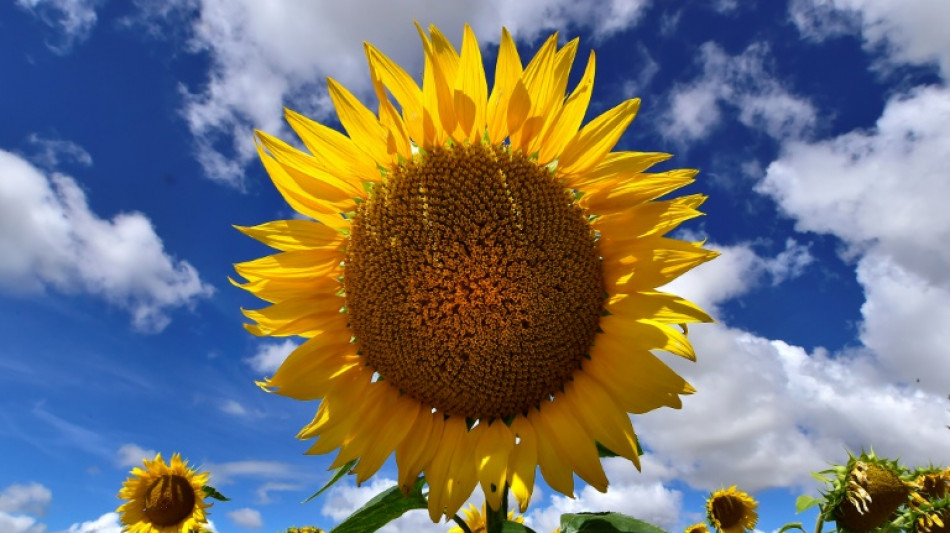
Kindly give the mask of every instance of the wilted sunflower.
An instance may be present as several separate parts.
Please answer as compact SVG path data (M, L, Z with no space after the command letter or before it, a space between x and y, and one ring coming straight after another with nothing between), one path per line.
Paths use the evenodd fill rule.
M757 510L758 504L750 495L745 492L737 490L735 485L727 489L720 490L711 494L707 502L707 519L715 528L718 533L739 533L750 532L754 530L758 517Z
M819 474L832 474L831 479L825 478L829 486L823 491L826 503L822 515L823 520L836 522L838 529L855 533L863 533L876 528L895 518L895 513L908 499L909 487L901 478L905 471L897 462L877 457L873 450L869 453L862 452L858 457L849 452L849 461L844 465L838 465L831 469L823 471Z
M144 469L135 466L119 493L119 498L129 500L117 509L126 530L132 533L189 533L194 530L203 531L202 524L207 523L205 511L211 504L205 502L203 487L207 482L209 473L197 473L177 454L173 455L170 464L166 464L159 452L153 461L143 460Z
M559 48L555 33L524 68L510 34L503 29L492 92L488 92L479 45L466 25L460 54L436 27L420 31L425 59L422 86L370 44L364 45L379 106L375 114L332 78L328 89L346 136L290 110L285 116L310 153L258 131L260 158L275 185L294 210L315 220L282 220L239 230L282 252L234 266L247 282L236 284L274 305L246 313L255 335L308 337L261 386L299 400L322 399L314 420L299 433L299 439L319 438L307 453L339 451L332 468L356 461L357 483L365 481L395 452L400 487L408 492L421 472L427 477L430 518L455 514L480 482L489 505L497 510L506 483L526 509L538 465L550 487L572 496L574 473L602 492L608 487L595 441L638 465L637 440L628 415L681 404L679 396L695 390L648 350L661 348L692 360L695 356L680 324L711 320L694 304L655 289L717 255L698 244L664 237L681 222L697 216L704 195L652 201L693 181L696 171L643 172L669 154L611 151L639 108L639 99L628 100L580 127L590 99L594 75L593 52L578 86L565 98L568 75L579 43L576 39Z
M485 533L487 530L486 518L487 512L484 502L480 510L474 504L470 504L468 509L463 511L464 516L463 520L471 533ZM515 516L513 511L507 512L507 520L519 523L523 523L523 516ZM456 526L448 530L448 533L463 533L462 527Z

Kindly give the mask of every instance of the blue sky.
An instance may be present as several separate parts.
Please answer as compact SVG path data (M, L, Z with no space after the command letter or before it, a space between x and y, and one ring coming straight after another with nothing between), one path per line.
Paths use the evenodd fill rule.
M524 58L552 31L582 39L578 58L595 48L599 64L590 116L632 96L643 98L640 112L618 149L673 152L671 166L700 168L700 178L686 193L707 193L706 217L686 224L679 235L706 239L724 254L669 287L710 309L719 322L691 328L699 362L668 361L698 388L679 411L664 409L633 418L646 450L642 474L620 461L606 461L612 488L602 495L581 484L575 501L539 486L527 520L541 532L553 528L561 512L610 509L632 514L676 531L698 520L707 491L736 484L761 500L760 531L771 531L793 519L813 524L814 514L794 516L794 496L818 488L807 473L846 459L845 450L867 447L910 464L949 463L950 324L950 211L943 206L950 192L950 34L943 28L950 6L945 0L831 0L664 2L645 0L487 2L483 3L355 1L343 4L198 0L115 2L92 0L17 0L0 5L0 117L0 455L0 532L116 532L116 494L131 467L153 452L178 452L212 474L212 482L234 501L215 505L210 515L217 531L277 531L292 525L331 526L395 478L390 463L366 486L343 485L313 503L299 504L328 478L329 457L303 456L307 444L292 438L317 407L262 393L252 382L271 372L298 341L254 338L243 330L239 307L259 308L257 300L228 284L232 264L262 256L267 250L230 228L292 216L253 156L252 128L290 138L280 107L287 106L336 126L323 80L331 75L367 101L371 94L361 42L372 42L412 72L421 73L422 53L412 21L436 24L458 44L465 21L472 25L492 66L502 24L512 30ZM417 511L389 527L391 531L445 531Z

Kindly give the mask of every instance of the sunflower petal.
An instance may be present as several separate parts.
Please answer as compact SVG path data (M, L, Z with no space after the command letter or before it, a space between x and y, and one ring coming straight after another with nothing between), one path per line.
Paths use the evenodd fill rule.
M650 235L663 235L674 229L684 221L703 215L696 208L704 202L707 197L700 194L696 194L659 202L649 202L632 207L624 212L610 214L598 217L591 223L592 227L601 232L601 236L604 242L603 246L612 246L608 242L622 242Z
M425 144L425 133L423 119L423 98L422 91L413 79L401 67L368 43L364 43L364 48L372 72L376 73L382 83L392 94L401 107L403 118L410 136L419 145Z
M378 118L368 109L350 92L332 78L327 78L328 89L341 123L356 146L370 156L377 166L385 167L391 162L387 148L387 133L380 124Z
M570 182L573 177L583 174L600 162L606 154L613 148L636 114L640 103L639 98L626 101L597 117L581 129L566 145L558 161L557 176Z
M520 512L524 513L527 509L533 491L538 462L537 442L538 438L535 429L525 417L517 415L512 423L511 429L517 437L517 442L511 453L507 473L507 479L512 491L519 503Z
M558 158L570 139L575 136L583 121L592 94L595 69L595 53L591 51L585 71L578 85L558 112L556 118L550 121L542 134L543 138L539 151L538 165L545 165Z
M556 393L554 399L549 403L543 404L535 423L536 429L540 425L551 439L551 443L556 453L561 457L567 459L575 472L590 485L600 492L606 492L608 482L595 445L588 434L572 414L568 405L564 400L564 393Z
M608 186L594 191L581 197L577 204L595 214L609 214L623 211L633 206L656 198L693 182L698 171L691 169L679 169L663 173L651 174L639 174L628 180L619 182L616 187Z
M589 374L584 372L576 372L573 380L565 385L564 398L571 406L573 413L581 424L585 426L589 435L612 451L634 463L639 471L640 466L637 448L637 439L628 415L615 401L599 382Z
M513 40L507 29L503 27L496 64L494 85L487 106L488 140L493 145L499 145L508 135L507 122L507 116L509 109L508 103L516 83L520 81L522 73L522 64Z
M496 419L490 423L481 423L472 430L470 438L476 440L475 459L478 468L479 480L488 504L491 508L496 510L500 509L503 490L505 486L508 461L515 443L510 428L502 421Z
M239 231L273 248L284 251L296 251L312 249L327 249L338 250L345 241L344 237L338 232L322 224L305 220L279 220L251 227L233 226Z
M689 270L720 255L719 252L703 249L700 245L663 237L646 237L632 242L626 245L602 250L604 281L610 294L622 293L626 294L634 291L651 289L665 285Z
M663 292L644 291L623 295L618 295L610 298L606 307L609 312L625 319L648 319L656 322L668 324L680 324L696 322L713 322L712 318L696 305L681 297Z
M559 449L554 446L554 440L558 438L558 429L549 427L542 418L538 409L530 409L527 419L537 435L536 445L537 449L538 464L544 479L550 487L572 498L574 491L573 469L566 456L562 455Z
M455 90L455 111L461 131L471 143L479 142L485 130L486 125L487 87L480 49L476 38L470 26L465 23L462 48Z

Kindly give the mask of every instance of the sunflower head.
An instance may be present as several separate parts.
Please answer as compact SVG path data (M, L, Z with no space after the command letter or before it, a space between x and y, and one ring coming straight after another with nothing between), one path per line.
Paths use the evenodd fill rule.
M707 519L719 533L742 533L751 532L755 527L758 517L757 511L758 503L747 493L736 489L736 485L726 489L722 489L711 494L707 501ZM701 526L705 529L704 523L693 527Z
M693 181L696 170L646 171L668 154L612 150L638 110L639 99L625 101L582 126L592 92L596 58L591 53L579 84L565 97L578 40L561 45L555 33L525 66L508 31L502 31L493 88L489 93L478 41L466 24L460 52L437 28L419 29L425 60L422 85L370 44L364 45L379 109L374 113L331 78L327 85L346 135L289 110L286 117L308 151L257 131L258 148L267 173L289 204L309 220L286 220L238 229L281 252L235 266L246 282L236 284L272 304L261 310L245 310L252 334L308 338L261 386L298 400L321 400L315 419L297 435L303 439L319 438L308 453L339 451L333 468L354 461L358 483L367 480L395 453L401 490L408 492L422 473L429 487L429 517L453 516L480 484L489 506L498 510L506 484L526 510L538 467L551 488L573 496L574 473L602 492L608 483L597 453L599 444L639 466L638 444L628 414L682 405L680 397L695 390L650 351L660 350L695 359L684 324L712 320L693 303L655 289L717 255L698 244L665 237L683 221L699 216L703 195L655 200Z
M188 467L187 462L182 460L179 454L174 454L170 463L166 464L161 455L157 454L154 460L143 460L144 468L135 467L119 492L119 498L127 501L117 509L127 530L137 533L190 533L194 530L203 530L203 524L207 523L205 510L212 505L205 502L203 487L207 482L209 473L199 473Z
M849 452L849 461L844 465L839 465L821 473L833 475L825 482L829 484L823 492L827 503L824 507L823 517L825 521L835 520L840 530L858 533L869 531L893 519L897 510L908 500L909 490L908 485L900 478L906 472L897 462L877 457L873 450L869 453L862 452L858 457Z
M300 528L294 527L289 527L284 533L326 533L322 529L312 526L305 526Z
M708 526L704 523L700 522L689 526L684 530L684 533L709 533Z
M910 488L926 500L938 500L943 498L950 493L950 468L935 467L931 466L919 468L905 476Z
M463 511L463 520L472 533L486 533L487 529L486 520L487 511L484 502L480 510L473 504L469 504L469 507ZM514 511L509 511L507 515L507 520L519 523L523 523L523 515L515 516ZM454 526L447 533L463 533L462 528L458 526Z

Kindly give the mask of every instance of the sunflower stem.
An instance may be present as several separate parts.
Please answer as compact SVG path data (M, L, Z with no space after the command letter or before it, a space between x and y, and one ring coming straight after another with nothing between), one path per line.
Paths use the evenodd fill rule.
M508 486L506 482L503 490L499 508L498 510L492 509L491 505L486 504L486 533L501 533L504 524L507 520L508 510L507 511L508 499Z
M455 514L452 519L459 527L463 533L472 533L471 529L468 526L464 520L457 514Z
M813 533L822 533L823 525L823 521L825 510L824 505L819 505L819 513L816 521L815 532Z

